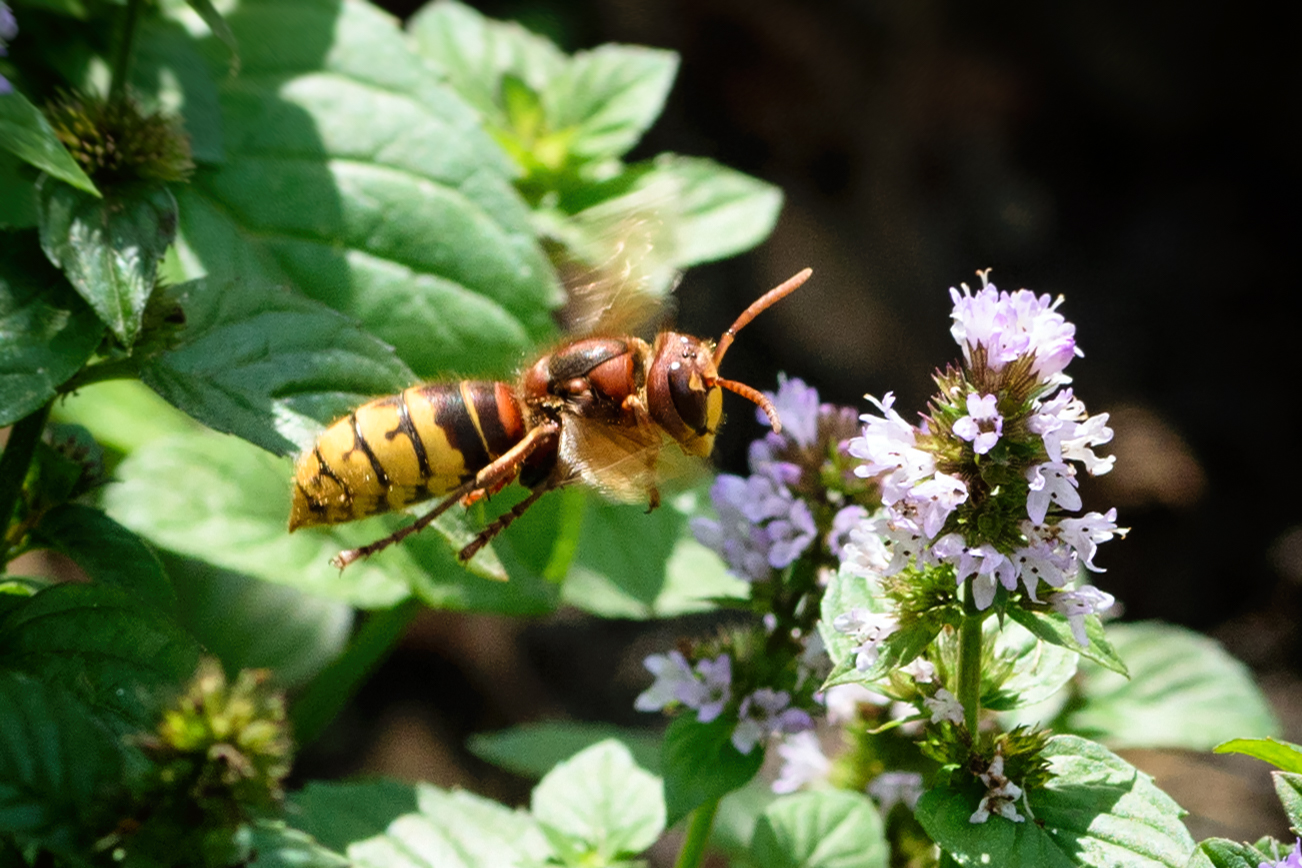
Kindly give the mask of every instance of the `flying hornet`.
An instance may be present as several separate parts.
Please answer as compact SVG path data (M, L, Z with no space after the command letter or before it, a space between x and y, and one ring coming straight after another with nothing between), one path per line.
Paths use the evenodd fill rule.
M343 523L441 497L437 504L416 521L373 543L341 552L331 563L341 569L419 532L458 501L468 505L517 480L531 492L514 507L483 528L458 554L466 562L549 491L573 484L584 484L617 501L659 505L658 470L669 446L699 460L709 456L723 415L722 389L733 392L759 405L776 433L782 424L770 400L753 387L721 377L718 369L737 334L759 314L801 286L813 272L806 268L754 301L716 342L664 329L650 343L632 335L578 337L554 349L524 369L516 383L470 380L424 383L362 405L327 428L296 464L289 529Z

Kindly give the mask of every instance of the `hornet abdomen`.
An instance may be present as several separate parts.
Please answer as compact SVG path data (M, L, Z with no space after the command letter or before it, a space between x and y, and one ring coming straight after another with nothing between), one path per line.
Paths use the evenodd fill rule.
M508 385L499 382L465 381L416 385L397 395L372 400L331 425L297 463L289 530L321 524L335 524L394 510L450 492L522 440L527 430L525 410Z

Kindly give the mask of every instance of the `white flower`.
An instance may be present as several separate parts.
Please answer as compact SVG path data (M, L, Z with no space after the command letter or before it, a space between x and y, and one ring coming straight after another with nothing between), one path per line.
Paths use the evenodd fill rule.
M1077 589L1054 594L1050 601L1054 609L1067 617L1075 639L1083 647L1088 647L1090 642L1085 630L1084 620L1087 615L1099 614L1108 610L1115 604L1115 597L1093 586L1085 585Z
M962 417L955 422L952 429L955 435L968 442L972 442L975 453L979 455L988 453L996 444L1002 434L1004 417L997 411L997 396L992 394L982 396L971 392L966 399L968 415Z
M1058 524L1058 531L1061 538L1073 546L1081 560L1088 569L1097 572L1105 571L1093 564L1093 558L1097 551L1097 544L1111 540L1115 536L1124 537L1130 529L1117 527L1115 523L1116 509L1112 508L1105 514L1090 512L1078 518L1063 518Z
M865 704L877 706L886 706L891 704L892 700L884 695L871 691L859 684L845 683L828 688L824 696L824 703L827 710L827 718L829 722L838 725L850 722L857 716L860 704Z
M1032 466L1026 472L1029 488L1027 499L1027 512L1032 521L1039 525L1043 523L1051 502L1068 511L1080 509L1082 501L1078 492L1074 468L1063 462L1052 461Z
M898 629L898 621L893 615L886 613L874 613L861 608L854 608L835 617L832 623L833 628L838 632L849 635L856 644L852 651L856 656L856 670L867 671L876 664L880 651L880 644Z
M940 531L951 512L960 504L966 501L968 496L967 486L960 478L937 471L932 478L917 485L909 492L908 499L916 506L918 515L922 518L922 530L928 538L932 538Z
M971 816L969 822L974 824L986 822L992 812L1015 822L1024 822L1025 818L1018 813L1015 806L1015 801L1023 796L1022 789L1003 776L1003 755L997 752L987 771L979 776L988 788L987 793L981 799L977 809Z
M932 475L935 469L934 458L930 453L916 448L915 429L891 408L894 400L893 393L887 393L880 402L869 394L864 396L881 410L882 416L865 414L859 418L865 423L862 436L850 440L847 449L852 456L865 459L866 463L855 468L856 475L865 478L880 477L883 501L888 504L898 501L918 482Z
M898 771L896 772L886 772L873 779L866 788L868 794L877 801L880 813L884 816L888 814L893 806L898 803L903 803L912 812L923 792L923 782L920 773Z
M962 724L964 720L964 709L955 696L946 689L941 687L933 697L924 698L923 703L931 712L931 723L937 723L946 720L956 724Z
M917 657L907 665L900 667L899 671L911 677L916 683L921 684L931 683L936 678L936 670L934 665L924 657Z
M831 768L831 762L823 753L818 737L811 731L802 731L785 737L778 745L777 752L783 761L780 770L771 787L773 792L780 794L792 793L813 782L824 780Z

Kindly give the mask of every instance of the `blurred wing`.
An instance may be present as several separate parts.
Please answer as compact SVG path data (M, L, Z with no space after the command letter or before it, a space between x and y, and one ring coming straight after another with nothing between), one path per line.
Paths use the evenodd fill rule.
M671 229L658 214L673 206L672 191L662 184L655 184L609 199L572 216L551 235L552 255L568 294L567 304L559 314L560 324L570 335L611 334L646 334L666 323L672 312L671 294L681 276L673 265L675 244Z
M616 502L647 503L652 500L652 492L667 481L684 479L693 482L704 473L705 463L697 457L688 455L648 420L635 426L623 426L569 415L561 428L560 459L585 483Z

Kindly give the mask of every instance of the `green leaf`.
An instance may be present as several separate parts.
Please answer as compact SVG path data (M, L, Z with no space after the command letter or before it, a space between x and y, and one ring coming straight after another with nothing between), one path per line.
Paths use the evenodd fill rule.
M751 848L751 860L757 868L887 868L890 854L880 813L873 801L861 793L838 790L800 793L774 801L763 813L756 828Z
M1069 683L1077 671L1079 655L1073 651L1051 643L1041 641L1015 621L1006 622L1001 629L997 624L997 619L987 619L983 626L994 643L994 653L1001 664L994 684L984 685L981 707L996 711L1004 711L1031 706L1046 701Z
M175 611L176 593L156 554L136 535L97 509L74 503L65 503L44 514L36 530L40 544L56 549L71 558L93 581L119 587L165 612Z
M105 808L111 804L122 777L122 757L118 737L102 725L84 704L64 686L17 671L0 669L0 835L10 836L21 845L32 844L82 860L96 828L101 828Z
M559 73L548 82L541 95L548 126L555 131L573 130L568 152L582 159L589 160L620 156L632 148L660 114L678 68L678 56L673 52L636 46L607 44L590 51L576 53Z
M348 868L351 864L347 858L323 846L309 835L287 826L282 820L259 820L253 824L242 828L242 842L250 858L245 864L252 868Z
M1273 855L1257 847L1220 838L1209 838L1199 843L1187 864L1187 868L1256 868L1264 862L1273 864L1287 857L1290 848L1286 846L1280 847L1278 853Z
M719 260L753 248L769 236L775 225L784 199L779 188L708 159L663 154L654 159L654 169L639 182L639 187L651 189L667 182L674 191L673 198L665 206L672 216L665 217L672 225L674 238L672 260L677 268Z
M309 594L340 600L364 608L385 608L408 596L409 587L402 574L411 557L400 545L340 572L328 562L343 545L339 535L304 532L290 535L286 528L290 502L289 463L236 439L208 432L159 438L136 450L118 467L118 481L105 489L103 503L109 515L163 549L204 560L225 569L292 586ZM353 545L366 542L367 531L356 524L347 527ZM360 524L375 531L375 521Z
M549 312L563 301L555 276L532 232L527 209L510 184L514 168L481 127L474 111L431 75L429 65L411 50L392 18L365 3L306 0L292 4L250 0L227 16L243 55L241 76L220 81L227 154L222 167L200 167L181 199L183 256L193 277L204 270L219 283L233 277L271 284L290 282L315 299L358 318L424 378L454 370L462 375L505 374L529 348L555 333Z
M1302 809L1302 775L1288 772L1272 772L1276 791L1287 816L1292 830L1297 834L1302 834Z
M540 864L552 853L532 816L464 791L447 792L425 784L410 786L384 780L362 784L313 784L292 798L291 814L296 826L312 835L329 849L346 853L350 862L359 868L468 868L495 865ZM406 808L414 798L415 810Z
M744 598L749 594L746 583L727 572L726 564L713 552L695 540L688 525L705 493L705 489L687 492L647 515L645 506L612 504L595 497L589 498L575 555L562 590L563 599L571 605L604 617L646 620L712 610L717 598Z
M66 584L53 586L36 594L0 621L0 654L8 665L48 682L59 683L78 694L122 735L153 728L160 704L170 699L196 668L200 647L161 611L144 605L123 590L105 585Z
M351 843L381 834L397 817L415 812L419 806L415 785L388 779L377 779L363 782L331 783L316 781L310 782L300 791L290 796L286 815L292 819L296 828L303 830L330 850L344 852Z
M0 146L26 162L42 170L52 176L94 196L100 193L58 139L53 129L40 111L18 91L12 91L5 95L0 95Z
M69 280L125 346L133 345L140 331L144 309L155 286L158 264L164 252L175 238L178 217L176 200L162 184L140 184L114 188L101 198L42 178L37 185L37 207L42 247L50 261L62 269Z
M569 60L550 40L534 34L515 22L491 20L464 4L450 0L439 0L424 5L408 22L408 31L418 52L435 63L446 76L450 85L491 124L505 131L512 125L502 99L503 78L511 75L538 93Z
M1256 686L1247 667L1227 654L1215 641L1180 627L1156 622L1110 625L1109 631L1119 654L1128 661L1132 672L1129 680L1095 666L1082 666L1079 687L1082 702L1067 714L1064 725L1071 731L1099 739L1113 747L1168 747L1207 751L1224 740L1243 734L1264 736L1277 733L1280 727L1263 694Z
M206 649L220 659L229 675L246 668L263 668L271 670L276 688L293 689L306 684L341 652L349 640L354 619L352 608L345 603L312 596L289 586L275 584L213 567L197 560L167 555L165 561L179 591L178 620Z
M1083 647L1076 641L1066 617L1056 613L1035 612L1011 605L1007 610L1007 617L1020 624L1042 640L1070 650L1124 677L1128 674L1126 665L1105 635L1102 622L1095 614L1083 618L1089 644Z
M199 424L166 402L147 386L136 380L111 380L78 389L52 406L51 419L58 422L80 425L90 431L98 443L107 448L126 453L152 440L171 435L201 431Z
M372 395L399 391L414 381L414 375L393 353L392 349L328 307L284 290L238 280L223 282L197 279L174 289L187 317L178 345L142 364L140 378L171 404L216 430L234 434L279 455L289 454L309 445L320 429L304 424L303 416L326 424Z
M21 229L35 226L37 222L34 180L25 176L23 163L7 150L0 150L0 229Z
M627 747L617 740L609 738L556 765L538 784L531 797L532 812L557 851L571 864L609 864L621 857L634 856L651 846L665 827L665 809L661 779L637 766Z
M37 251L35 232L0 234L0 422L2 427L30 415L56 395L58 388L79 370L99 344L104 329L93 312L65 280Z
M744 785L757 774L764 758L764 749L755 748L747 755L741 753L731 744L731 736L736 724L735 718L721 718L704 725L688 714L674 720L666 731L661 756L668 825L673 825L701 804L716 799Z
M1033 818L1017 823L993 814L984 824L969 822L985 790L973 777L956 787L938 787L924 794L914 814L929 836L961 864L1052 868L1083 865L1095 868L1162 866L1183 866L1195 844L1178 818L1184 813L1175 802L1153 784L1153 780L1101 746L1076 736L1052 737L1042 756L1048 759L1052 780L1027 794ZM1015 806L1025 814L1021 801Z
M638 766L653 772L660 768L660 735L646 730L623 728L610 724L552 721L526 724L495 732L473 734L466 747L476 756L514 773L528 777L539 778L559 763L602 741L614 738L628 748Z
M1302 773L1302 746L1293 743L1270 737L1264 738L1235 738L1217 745L1213 749L1213 753L1231 753L1244 754L1270 763L1285 772Z

